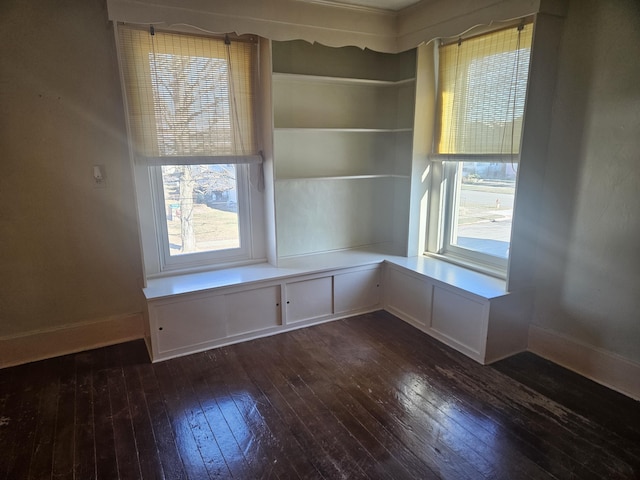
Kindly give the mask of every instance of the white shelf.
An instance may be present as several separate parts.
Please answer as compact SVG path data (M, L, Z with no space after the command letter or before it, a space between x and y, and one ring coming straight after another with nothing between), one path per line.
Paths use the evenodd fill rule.
M335 132L358 133L388 133L413 132L413 128L398 128L394 129L372 128L342 128L320 127L277 127L273 129L276 131L302 132L300 131L309 132Z
M386 262L437 282L454 287L486 299L493 299L507 294L505 281L460 267L442 260L422 256L412 257L405 257L390 255L383 250L364 247L311 255L301 255L278 259L278 266L264 263L220 270L171 276L149 280L143 290L147 301L219 288L249 285L260 282L287 279L298 276L375 264Z
M341 77L325 76L298 74L281 73L273 72L274 81L310 82L319 83L325 83L347 85L369 86L382 87L391 87L404 85L414 83L416 79L412 78L395 81L391 81L359 78Z
M346 57L341 50L335 53L335 68L327 64L324 55L334 52L324 47L304 47L293 57L283 57L280 72L273 72L274 164L275 184L277 255L286 257L353 248L359 245L387 243L401 245L406 243L401 232L406 230L403 220L406 206L402 194L408 186L411 156L415 78L396 80L380 79L380 68L393 68L385 78L398 78L395 72L402 72L402 76L415 76L405 67L409 57L399 65L373 53L365 53L354 50ZM340 76L346 72L351 76Z
M316 181L339 180L353 180L364 179L387 178L396 178L407 179L411 178L407 175L383 174L366 174L364 175L355 175L333 176L300 177L286 178L277 178L276 183L286 182L303 181Z

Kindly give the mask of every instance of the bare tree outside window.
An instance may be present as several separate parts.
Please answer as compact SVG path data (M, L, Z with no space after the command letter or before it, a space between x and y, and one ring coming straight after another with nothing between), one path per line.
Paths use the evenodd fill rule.
M231 150L231 123L227 59L166 54L150 54L150 60L159 155L163 157L211 156L212 152L225 153ZM238 247L239 237L236 198L236 171L234 165L171 165L163 167L163 184L168 220L169 237L175 236L172 227L179 221L179 242L170 242L171 255ZM225 228L220 228L212 207L233 217L223 221Z

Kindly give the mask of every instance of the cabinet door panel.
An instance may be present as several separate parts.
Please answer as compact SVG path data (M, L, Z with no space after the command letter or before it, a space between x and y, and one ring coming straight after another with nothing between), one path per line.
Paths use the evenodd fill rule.
M430 321L432 286L427 280L419 279L390 267L386 272L385 279L385 294L386 304L392 311L411 323L422 326L428 326Z
M478 354L483 353L485 341L488 304L473 300L467 297L445 289L434 287L431 329L446 336Z
M182 348L225 337L227 333L226 329L224 297L219 295L193 299L161 305L154 306L152 313L156 320L155 325L158 342L159 353L167 352L178 348Z
M289 283L286 285L287 309L287 323L291 323L331 315L332 313L332 277L324 277L320 278Z
M360 310L379 304L379 268L371 269L334 275L334 307L335 313L339 313Z
M228 318L227 330L229 335L233 335L260 330L281 325L280 316L280 286L271 286L225 295Z

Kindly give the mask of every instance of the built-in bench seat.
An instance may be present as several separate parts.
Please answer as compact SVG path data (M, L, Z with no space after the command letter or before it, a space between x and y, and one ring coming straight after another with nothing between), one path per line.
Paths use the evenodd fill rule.
M150 279L144 291L148 308L147 342L154 362L177 356L375 310L384 309L482 363L487 363L526 349L526 327L522 321L523 297L506 291L505 281L430 257L402 257L362 250L351 250L283 259L276 266L263 263L212 271Z

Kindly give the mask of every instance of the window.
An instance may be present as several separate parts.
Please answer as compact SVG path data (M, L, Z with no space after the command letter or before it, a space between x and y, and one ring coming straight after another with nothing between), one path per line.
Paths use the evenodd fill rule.
M506 272L510 244L511 230L528 76L532 34L532 24L521 25L440 45L438 49L437 111L433 161L439 163L437 197L430 199L438 204L439 218L430 224L430 245L435 245L434 251L448 258L496 272Z
M119 25L118 29L119 49L138 193L138 202L147 274L219 263L232 263L252 258L251 194L257 187L249 180L261 161L255 123L256 103L257 42L254 38L207 37L137 28Z

